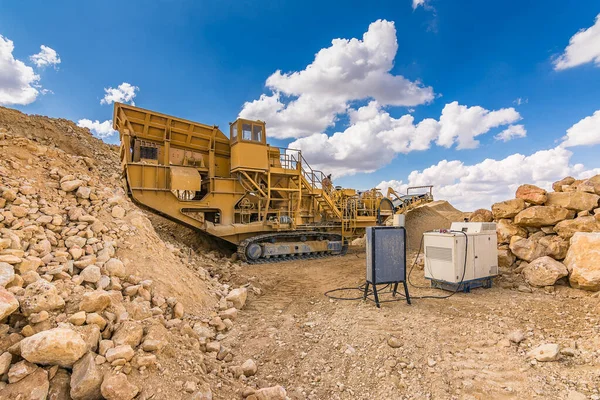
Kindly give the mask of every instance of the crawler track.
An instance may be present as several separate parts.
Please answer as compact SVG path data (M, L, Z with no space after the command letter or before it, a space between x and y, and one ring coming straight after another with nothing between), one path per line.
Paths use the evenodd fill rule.
M321 237L325 239L338 241L342 240L341 235L332 233L322 232L303 232L273 233L261 235L249 238L243 241L238 245L237 252L239 259L249 264L277 263L281 262L299 260L324 258L345 255L349 246L345 240L341 252L335 252L330 251L299 254L293 254L267 258L260 258L256 260L249 259L246 254L246 250L249 245L253 243L259 243L268 241L274 239L285 239L285 241L292 242L294 238L301 242L301 237L309 237L307 236Z

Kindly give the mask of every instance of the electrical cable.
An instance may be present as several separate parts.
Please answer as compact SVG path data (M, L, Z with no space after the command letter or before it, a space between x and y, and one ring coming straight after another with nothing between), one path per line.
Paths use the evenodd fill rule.
M349 301L363 300L364 296L364 290L366 283L364 283L356 287L345 287L333 289L325 292L324 295L329 298L334 300ZM410 296L411 299L446 299L451 297L457 293L463 284L466 273L466 269L468 248L468 235L462 231L448 231L452 233L462 233L465 237L465 254L463 268L463 273L460 281L453 292L444 296L434 296L430 295L418 296ZM424 240L424 238L422 237L418 252L407 277L408 283L415 288L430 289L439 289L439 288L419 286L414 285L410 280L410 276L420 254ZM342 297L330 295L334 293L348 290L352 291L356 290L361 292L360 297ZM377 291L379 297L388 294L393 294L393 290L390 286L392 284L387 284ZM385 303L405 300L405 295L397 291L401 298L387 299L380 299L378 303ZM370 297L374 294L373 289L369 289L367 292L366 300L374 302L376 301ZM384 290L389 287L391 288L388 292L384 292Z

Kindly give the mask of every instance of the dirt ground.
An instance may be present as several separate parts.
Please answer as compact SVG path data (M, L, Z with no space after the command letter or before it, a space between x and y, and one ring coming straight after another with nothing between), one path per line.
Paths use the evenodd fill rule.
M252 295L228 336L222 343L235 349L237 359L253 358L258 364L258 373L247 382L250 386L283 385L292 399L524 399L532 398L565 399L573 389L597 400L600 381L599 330L600 300L585 292L563 286L550 293L543 290L525 293L496 286L491 289L477 289L468 294L459 293L448 299L414 299L411 306L402 301L385 304L378 310L372 302L330 300L322 293L338 287L357 286L365 280L365 250L355 250L343 257L297 262L244 266L232 280L248 279L261 289L261 296ZM564 352L559 361L541 363L529 360L526 355L529 349L544 343L559 343ZM525 340L518 345L509 342L507 336L516 329L525 333ZM447 292L409 287L411 295L442 295ZM216 399L240 396L223 387L223 391L215 391ZM415 269L413 284L426 285L422 270ZM388 343L389 337L396 337L399 347L393 349ZM357 291L339 294L356 297Z

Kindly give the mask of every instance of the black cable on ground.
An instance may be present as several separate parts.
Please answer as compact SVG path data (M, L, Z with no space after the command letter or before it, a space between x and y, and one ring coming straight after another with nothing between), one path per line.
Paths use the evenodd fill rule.
M364 296L364 291L365 283L356 287L345 287L333 289L325 292L324 295L331 299L345 301L351 301L362 300ZM410 296L411 299L446 299L451 297L457 293L463 284L466 273L466 269L468 248L468 235L462 231L449 231L453 233L462 233L465 237L465 254L462 277L455 290L450 294L443 296L434 296L430 295L420 296ZM415 288L428 289L442 289L431 287L417 286L411 283L410 276L420 254L424 240L424 238L422 237L418 252L412 265L407 278L409 284ZM357 297L340 297L331 295L331 293L342 291L350 291L348 290L355 291L354 290L358 291L362 294ZM393 294L393 290L389 284L387 284L382 288L378 290L378 296L389 294ZM379 303L386 303L400 301L404 301L405 297L402 293L398 292L396 293L401 297L385 300L379 300ZM369 296L373 295L373 289L367 291L367 295L366 299L374 302L376 301ZM384 290L389 287L390 288L389 292L384 292Z

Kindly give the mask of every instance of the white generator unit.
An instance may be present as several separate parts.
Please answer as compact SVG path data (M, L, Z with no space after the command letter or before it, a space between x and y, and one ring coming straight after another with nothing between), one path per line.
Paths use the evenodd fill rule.
M424 270L425 278L429 279L433 287L456 291L461 290L467 292L476 287L491 287L492 277L498 275L498 261L496 223L474 222L454 222L449 230L442 230L424 233Z

